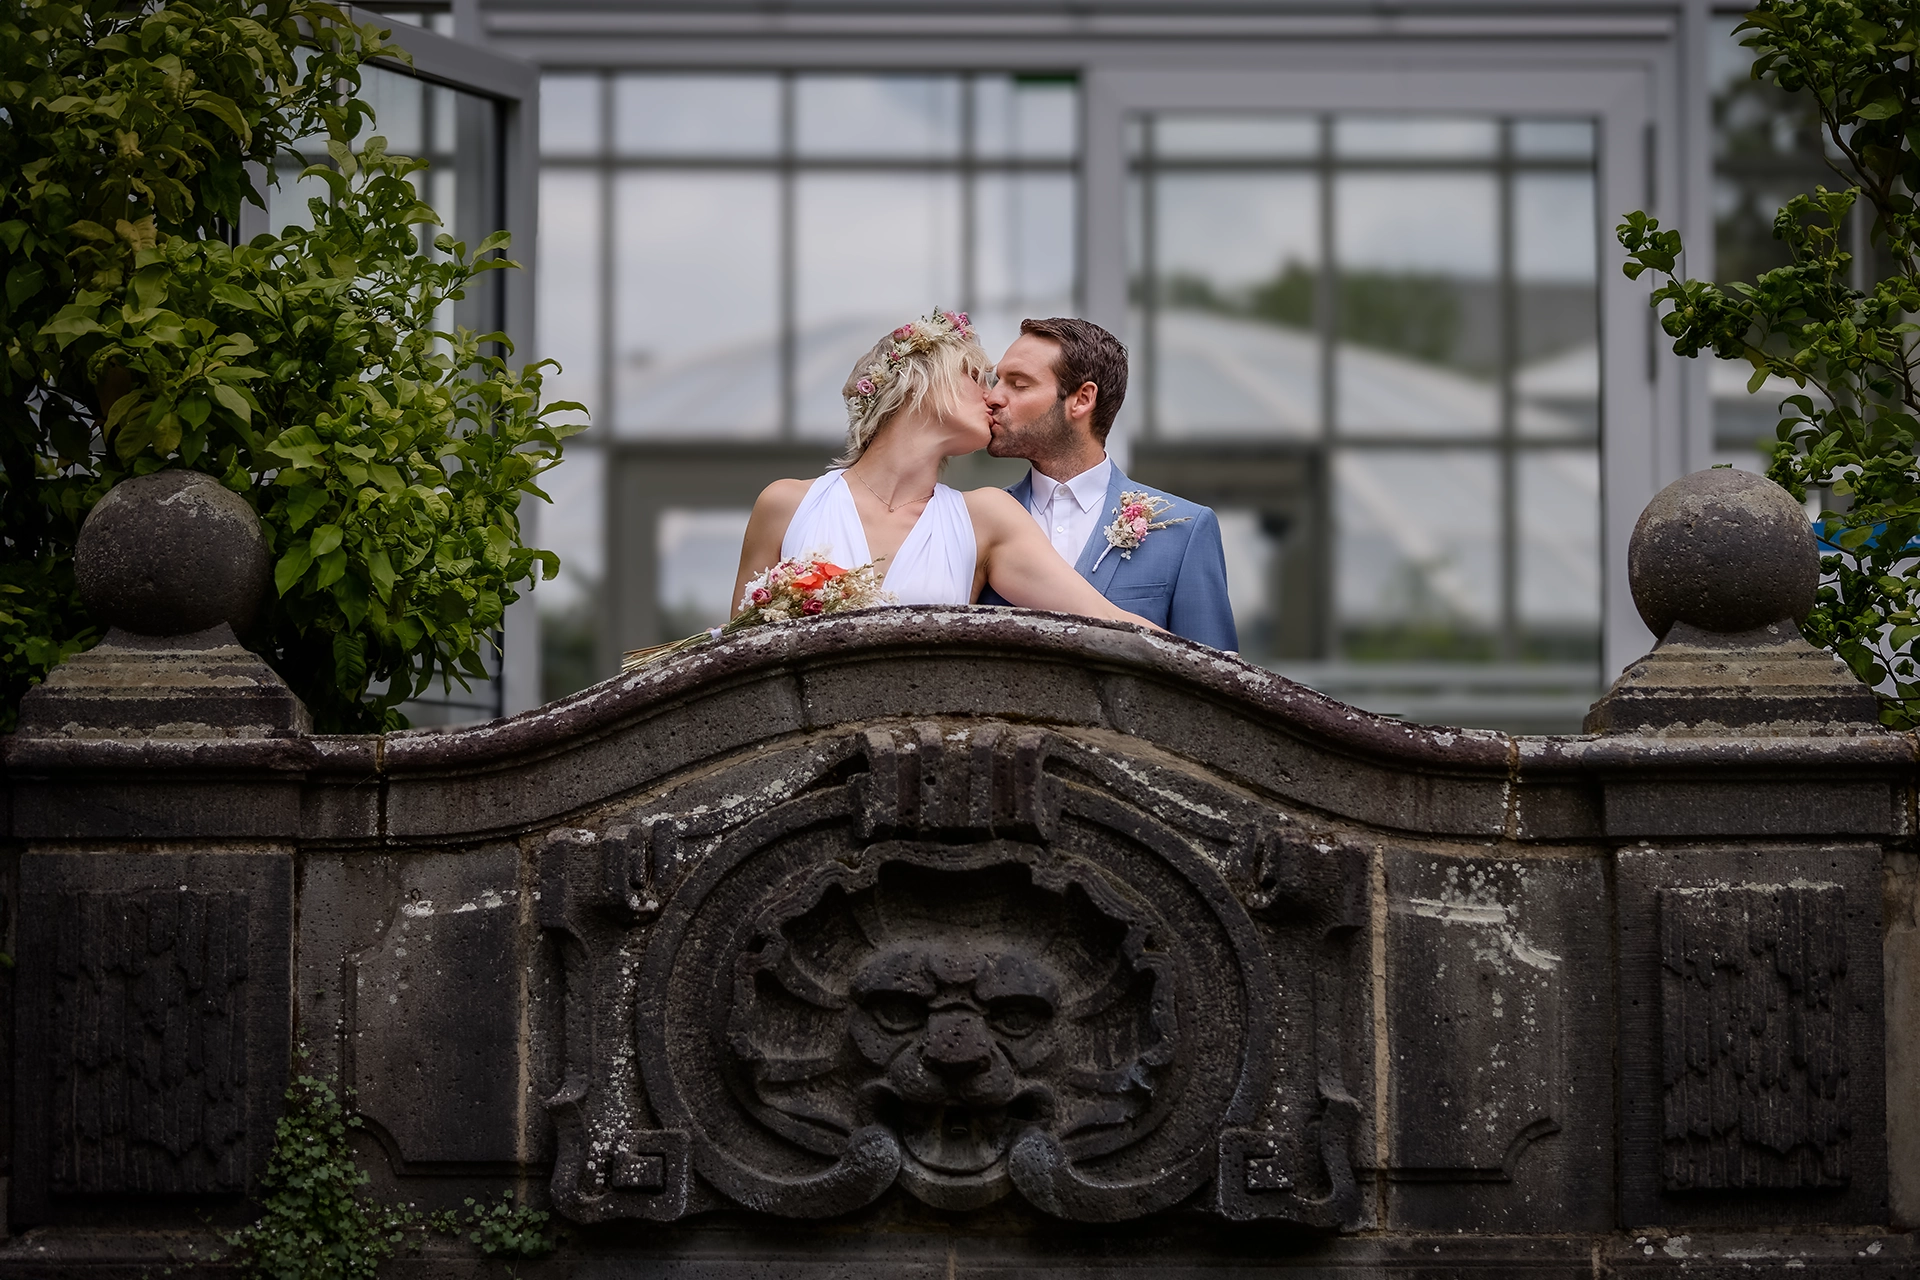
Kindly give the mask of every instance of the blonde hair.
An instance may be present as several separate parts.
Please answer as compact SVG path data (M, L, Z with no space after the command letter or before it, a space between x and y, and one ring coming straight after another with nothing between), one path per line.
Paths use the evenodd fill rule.
M962 385L991 370L991 362L971 328L966 313L937 311L889 332L857 360L842 389L849 420L847 447L834 466L849 466L860 457L882 427L900 412L916 412L930 403L941 413L958 410Z

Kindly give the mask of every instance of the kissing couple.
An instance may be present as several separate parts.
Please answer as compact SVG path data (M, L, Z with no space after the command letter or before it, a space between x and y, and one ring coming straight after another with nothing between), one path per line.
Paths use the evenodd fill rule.
M858 360L843 389L849 422L846 452L818 479L777 479L759 495L746 530L733 598L742 607L750 579L775 562L817 552L841 566L885 565L883 589L902 605L1005 604L1145 624L1224 650L1237 650L1218 523L1212 510L1130 481L1105 453L1105 442L1125 396L1127 351L1107 329L1078 318L1029 319L995 367L962 312L936 312L889 332ZM993 456L1026 458L1029 475L1007 490L984 488L963 493L938 482L944 460L983 449Z

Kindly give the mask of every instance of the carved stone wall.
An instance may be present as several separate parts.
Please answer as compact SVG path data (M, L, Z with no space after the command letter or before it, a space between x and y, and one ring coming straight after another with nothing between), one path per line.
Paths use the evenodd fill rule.
M1887 1168L1920 1155L1888 1140L1880 868L1912 841L1913 742L1870 729L1752 738L1515 738L1373 718L1206 649L1114 627L1026 614L890 610L743 636L520 718L456 732L206 741L14 739L4 756L14 854L0 862L0 888L18 902L11 1223L58 1265L0 1242L0 1277L79 1273L110 1253L125 1273L158 1272L185 1232L250 1214L296 1034L314 1071L351 1087L372 1194L436 1211L507 1191L558 1214L573 1234L548 1274L879 1276L1007 1273L1592 1275L1636 1268L1732 1273L1770 1249L1820 1274L1903 1276L1920 1264ZM482 1262L449 1246L391 1263L395 1275L478 1275Z

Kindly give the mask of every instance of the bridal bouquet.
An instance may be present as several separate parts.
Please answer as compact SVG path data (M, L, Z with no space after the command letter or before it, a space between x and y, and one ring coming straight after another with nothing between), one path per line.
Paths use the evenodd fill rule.
M831 563L820 553L811 553L778 562L747 582L735 616L724 624L682 639L625 653L622 664L623 673L751 627L768 623L868 608L892 602L892 596L881 589L884 576L875 562L847 570Z

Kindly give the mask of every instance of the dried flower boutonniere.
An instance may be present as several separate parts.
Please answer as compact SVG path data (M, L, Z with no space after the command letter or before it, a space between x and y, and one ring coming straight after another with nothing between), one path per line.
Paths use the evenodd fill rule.
M1141 545L1150 532L1190 521L1192 517L1167 520L1155 519L1172 508L1172 503L1165 499L1140 491L1126 491L1121 494L1117 518L1102 531L1108 544L1090 571L1096 571L1109 552L1119 548L1122 559L1130 559L1132 551Z

